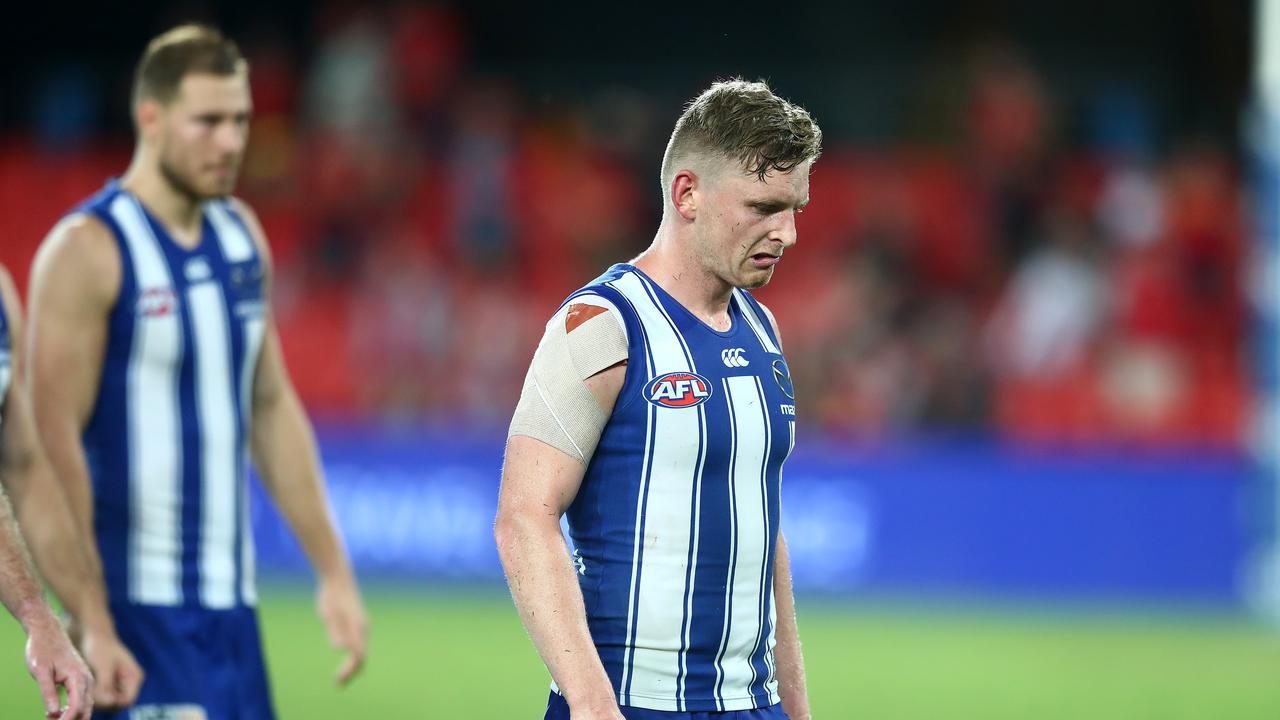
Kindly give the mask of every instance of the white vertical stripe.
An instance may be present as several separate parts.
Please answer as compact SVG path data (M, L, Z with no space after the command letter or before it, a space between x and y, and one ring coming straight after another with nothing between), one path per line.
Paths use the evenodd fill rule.
M714 661L716 680L713 686L713 695L719 710L725 711L724 696L722 690L725 678L724 661L732 618L730 611L733 595L733 574L736 567L732 560L736 558L737 520L734 476L736 464L737 424L735 418L734 398L728 389L727 379L723 379L722 383L729 420L729 476L727 484L728 498L729 551L730 565L727 570L724 600L725 613L723 617L721 638Z
M650 408L652 423L649 436L654 464L647 468L648 486L642 489L644 530L641 538L637 530L637 556L641 547L639 581L633 580L635 614L631 621L634 638L628 677L623 680L624 691L630 681L630 691L624 702L631 702L631 696L643 697L647 708L673 711L677 709L675 681L679 672L686 574L690 541L690 500L694 486L700 449L699 412L694 408ZM641 279L632 272L619 278L613 285L631 302L646 333L653 362L652 376L678 371L693 372L682 341L664 311L647 292Z
M181 534L182 437L178 394L179 370L183 353L180 316L167 262L139 204L123 192L110 206L110 212L121 229L130 256L140 298L163 298L166 292L172 305L166 313L137 314L126 381L129 460L130 525L128 542L130 599L141 604L174 605L182 603Z
M731 590L733 597L732 617L724 647L722 696L726 709L743 709L730 701L749 697L754 673L748 661L759 640L759 628L762 620L760 598L765 560L769 549L766 528L763 522L766 501L761 480L766 454L764 439L767 435L766 418L767 409L763 406L756 376L735 376L724 379L732 407L735 439L731 481L735 499L732 511L736 530L735 555Z
M241 226L230 214L220 201L211 201L206 204L205 209L221 245L223 253L227 263L241 262L252 258L254 253L254 243Z
M235 545L237 518L236 495L238 446L234 391L230 363L230 341L223 293L217 282L203 282L189 287L187 295L192 325L197 408L200 425L201 459L201 544L199 551L200 596L203 606L219 609L232 607L235 603Z
M691 528L692 544L689 555L691 561L687 570L688 583L685 592L687 599L684 609L685 621L686 625L682 642L684 648L690 648L694 622L694 604L696 585L697 561L699 552L702 479L708 445L705 406L701 404L698 408L700 419L700 434L701 452L698 464L694 472L694 487L693 487ZM677 698L678 710L686 710L688 671L687 651L680 656L680 668L683 680L680 694Z
M7 349L0 349L0 406L5 403L11 379L11 352ZM0 313L4 309L0 307Z
M773 535L768 513L768 461L772 443L772 428L766 400L759 376L754 376L754 382L756 391L761 403L765 432L764 436L762 460L760 467L759 480L762 500L760 507L764 538L764 555L761 559L761 570L758 597L759 606L756 638L752 648L752 654L760 646L766 627L764 620L766 616L766 599L771 590L766 585L766 580L769 575L768 568L769 537ZM752 665L752 683L759 679Z
M766 688L770 695L770 702L775 704L781 701L778 692L778 686L776 674L776 661L774 653L776 645L776 629L777 625L776 596L775 592L774 602L770 603L769 618L769 623L771 630L767 644L768 648L766 656L769 673Z
M781 354L779 349L769 335L764 326L768 320L757 315L749 299L745 297L745 292L735 288L733 292L738 300L738 306L766 352L774 354Z
M251 430L253 391L258 359L264 336L265 322L261 317L251 317L244 320L244 354L240 371L240 395L242 415L242 425L245 437L244 442L248 443ZM241 601L248 606L256 605L257 600L255 571L256 565L252 520L250 512L248 481L246 474L240 485L241 494L240 513L241 560ZM243 459L239 459L240 471L245 471Z

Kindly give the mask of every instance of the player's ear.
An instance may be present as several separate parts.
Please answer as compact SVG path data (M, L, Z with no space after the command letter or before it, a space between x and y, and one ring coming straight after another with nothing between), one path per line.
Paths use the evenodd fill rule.
M163 109L157 100L149 98L145 98L136 103L134 107L134 120L140 138L152 140L158 132L159 123Z
M688 169L677 172L672 181L671 192L671 201L677 212L682 218L688 221L692 221L696 218L700 184L700 179L693 171Z

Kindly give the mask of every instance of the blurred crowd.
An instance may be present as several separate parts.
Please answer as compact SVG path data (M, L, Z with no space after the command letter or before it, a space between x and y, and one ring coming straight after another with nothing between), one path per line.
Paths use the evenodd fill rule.
M1235 442L1241 433L1248 395L1247 324L1241 277L1247 252L1243 179L1233 151L1201 138L1156 142L1153 121L1122 92L1084 109L1063 107L1035 66L1013 47L989 46L969 51L940 87L929 123L941 129L919 140L859 145L831 133L812 177L812 203L799 220L800 241L759 296L779 317L804 423L864 439L913 431L985 430L1030 438ZM544 322L564 297L614 262L627 261L647 245L660 217L658 168L663 142L680 109L633 88L597 87L550 100L468 63L466 28L448 8L415 5L377 12L339 5L319 16L313 50L304 61L266 30L241 39L250 61L256 112L240 193L259 210L278 265L274 305L289 363L304 400L316 412L409 419L429 417L494 424L507 420ZM39 237L67 206L125 166L129 146L92 141L68 152L24 135L0 140L0 198L6 259L22 277ZM33 134L58 134L67 116L54 112ZM691 78L690 96L713 78Z

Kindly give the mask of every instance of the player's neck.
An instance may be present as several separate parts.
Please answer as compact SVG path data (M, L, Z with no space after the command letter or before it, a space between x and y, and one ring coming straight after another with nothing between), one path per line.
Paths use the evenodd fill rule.
M121 180L120 185L134 195L165 228L176 243L189 249L196 247L200 242L202 230L203 202L199 199L182 192L165 179L154 163L145 163L136 156Z
M652 245L632 262L689 311L705 323L718 330L727 330L731 324L728 309L733 287L704 269L696 259L682 250L688 247L688 243L679 243L673 238L664 236L664 230L660 230Z

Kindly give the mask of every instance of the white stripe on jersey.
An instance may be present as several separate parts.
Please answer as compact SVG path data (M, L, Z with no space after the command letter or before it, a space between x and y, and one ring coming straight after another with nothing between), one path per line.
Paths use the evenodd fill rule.
M189 286L187 294L193 337L195 383L200 432L202 471L201 494L201 543L199 558L200 598L204 606L216 609L233 608L236 598L235 575L235 536L237 521L236 493L238 477L236 466L238 454L237 422L230 356L230 341L223 291L217 282L207 281Z
M732 596L732 613L727 617L720 656L738 659L721 667L719 699L723 709L737 709L730 701L749 699L749 687L755 678L750 663L741 661L750 657L759 642L765 567L761 560L768 555L768 524L760 522L761 514L767 513L764 474L766 469L769 427L758 376L725 377L724 385L731 411L734 457L731 465L733 548L733 565L727 590ZM766 438L764 443L738 442L742 438Z
M128 581L131 601L157 605L177 605L182 603L182 540L181 535L182 445L177 370L183 346L180 312L163 251L138 203L124 192L111 203L110 213L120 228L131 258L140 301L145 301L149 293L170 294L168 311L137 315L127 377L127 396L130 511Z
M751 652L752 654L759 645L767 627L764 621L766 613L767 597L773 588L767 586L769 550L768 539L773 534L769 518L769 510L767 506L768 490L768 449L772 447L772 428L765 395L759 376L754 376L755 387L761 403L765 429L764 444L765 451L762 455L762 462L759 476L761 495L760 511L762 515L764 531L764 553L761 558L761 567L759 591L758 630ZM752 684L759 679L754 666L751 666ZM766 689L770 686L766 677ZM766 657L766 673L768 673Z
M702 480L708 443L705 409L702 405L697 408L701 417L701 434L699 440L702 449L699 455L699 461L695 470L692 503L692 545L689 556L691 560L687 571L686 601L684 611L685 632L682 638L682 649L680 655L680 664L681 680L677 699L678 709L684 712L686 697L686 684L689 672L687 653L692 641L697 564L699 550Z
M622 704L632 704L631 696L643 697L647 708L674 711L678 708L675 683L680 671L686 573L690 543L691 497L702 452L699 424L704 410L660 408L649 405L650 430L638 507L635 553L637 571L633 570L628 630L630 657L625 661L622 680ZM647 338L652 365L651 377L677 371L694 372L686 346L656 299L652 297L638 274L628 273L612 283L634 307ZM663 568L660 572L643 572L645 567Z
M228 264L240 262L252 259L254 252L254 242L245 232L240 224L235 221L220 201L212 201L205 204L205 209L221 245L224 257Z
M780 350L770 337L764 326L767 320L758 316L742 290L735 288L733 292L744 317L766 351L773 354L781 354Z
M259 317L244 320L244 355L240 372L240 380L242 420L246 444L252 428L251 422L252 416L253 388L258 358L264 338L265 320ZM248 495L247 479L240 481L241 499L239 514L241 545L241 601L248 606L256 605L255 550ZM246 468L242 466L239 470L243 473Z
M736 502L736 476L738 425L734 416L735 410L732 395L729 391L727 378L721 381L730 420L729 427L729 480L728 484L729 506L728 520L729 530L729 550L730 564L726 578L724 614L721 639L714 663L716 680L713 686L713 694L718 710L725 711L722 689L724 678L723 663L726 651L732 616L730 610L735 585L733 574L736 568L737 519Z

